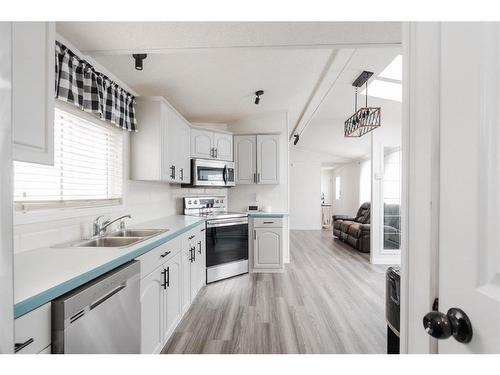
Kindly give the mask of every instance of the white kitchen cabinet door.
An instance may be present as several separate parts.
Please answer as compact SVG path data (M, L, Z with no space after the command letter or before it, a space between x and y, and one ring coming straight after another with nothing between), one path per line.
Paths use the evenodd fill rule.
M55 22L14 22L12 32L13 41L12 56L13 60L12 65L12 111L13 133L13 160L53 165L54 161L54 96L55 74Z
M213 133L213 142L215 150L215 158L219 160L233 161L233 135L229 134L221 133Z
M140 298L141 306L141 353L148 354L159 353L163 346L164 308L164 287L162 286L164 279L163 271L164 267L160 266L141 280L141 294Z
M213 141L213 132L195 128L191 128L191 158L200 158L209 159L213 158L213 150L214 146Z
M197 288L196 292L197 294L206 283L206 245L205 228L200 228L200 231L196 239L196 262L195 264L197 276Z
M234 136L235 161L236 177L236 184L254 184L256 181L256 143L257 137L253 134L248 136Z
M187 311L191 303L191 252L189 246L182 249L182 310L183 312Z
M254 228L254 239L253 253L254 269L280 269L283 263L282 248L282 228Z
M257 184L279 184L279 147L280 135L257 135Z
M163 340L165 343L172 333L180 319L182 314L182 260L181 253L179 253L163 265L166 272L166 284L164 304L165 312L166 310Z
M193 248L191 261L190 266L191 266L190 275L190 294L191 302L194 300L200 288L200 278L201 280L200 272L200 268L201 258L198 252L198 248L197 237L191 242L190 248Z
M179 169L179 175L180 183L187 184L191 182L190 145L191 127L183 120L185 119L178 118L179 123L177 135L178 137L177 141L179 146L178 147L179 151L177 164Z

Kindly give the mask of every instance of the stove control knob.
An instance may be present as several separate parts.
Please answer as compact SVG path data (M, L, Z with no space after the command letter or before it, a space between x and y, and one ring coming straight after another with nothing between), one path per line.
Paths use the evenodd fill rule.
M191 200L188 200L188 204L190 205L192 203Z
M198 204L198 201L196 200L195 199L194 204Z
M219 203L219 200L216 200L215 203Z

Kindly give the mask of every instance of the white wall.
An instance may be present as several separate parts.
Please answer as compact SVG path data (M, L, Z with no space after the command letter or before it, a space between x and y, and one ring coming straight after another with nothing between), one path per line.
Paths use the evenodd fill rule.
M335 169L333 173L333 190L332 211L333 215L355 215L360 205L359 201L360 163L359 161L355 161ZM336 194L335 185L335 178L340 175L340 191L341 195L339 200L335 199Z
M290 228L293 230L321 230L321 162L308 152L292 148L290 155Z

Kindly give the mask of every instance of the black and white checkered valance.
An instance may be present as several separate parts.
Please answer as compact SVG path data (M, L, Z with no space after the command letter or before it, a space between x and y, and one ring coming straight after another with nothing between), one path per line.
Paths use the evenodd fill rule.
M55 97L59 99L73 104L85 111L99 114L100 118L126 130L131 131L136 131L135 101L133 96L103 74L96 71L92 65L80 58L60 42L56 41L55 56Z

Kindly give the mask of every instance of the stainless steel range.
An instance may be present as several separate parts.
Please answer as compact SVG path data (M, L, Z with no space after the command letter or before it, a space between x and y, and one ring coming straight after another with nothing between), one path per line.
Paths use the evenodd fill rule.
M187 215L207 218L206 225L206 251L207 283L209 283L248 272L248 214L240 212L228 212L226 198L223 196L206 196L202 197L184 197L184 214Z

